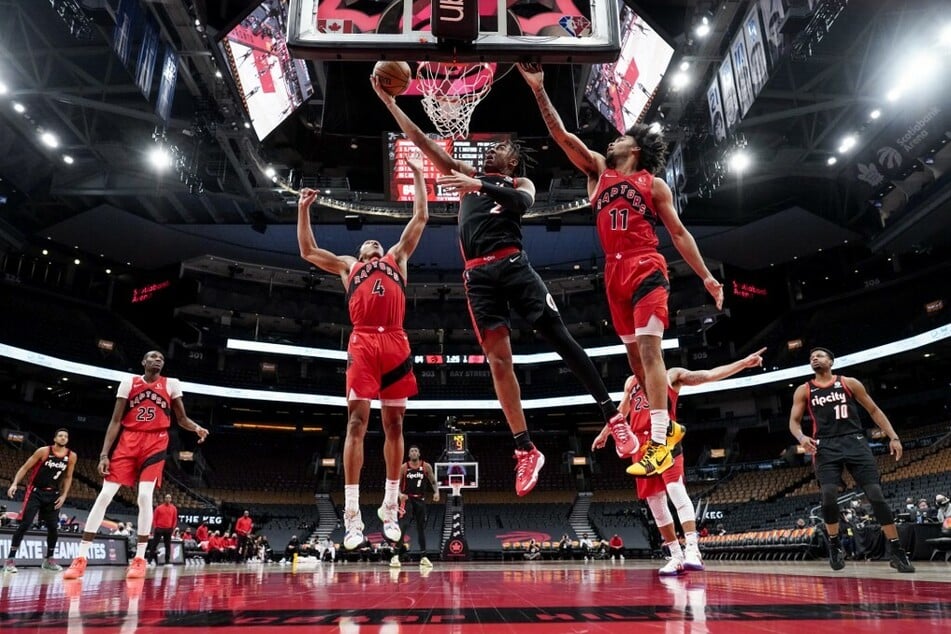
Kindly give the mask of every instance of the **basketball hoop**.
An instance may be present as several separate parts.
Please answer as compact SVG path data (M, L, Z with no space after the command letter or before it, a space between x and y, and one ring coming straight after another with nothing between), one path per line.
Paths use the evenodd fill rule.
M449 476L449 485L451 489L453 496L457 498L461 496L461 491L463 487L464 483L464 475L458 475L454 474Z
M468 136L471 117L475 108L488 93L492 87L496 66L491 63L466 64L424 61L418 63L417 76L417 83L423 95L422 101L424 109L442 136L460 139Z

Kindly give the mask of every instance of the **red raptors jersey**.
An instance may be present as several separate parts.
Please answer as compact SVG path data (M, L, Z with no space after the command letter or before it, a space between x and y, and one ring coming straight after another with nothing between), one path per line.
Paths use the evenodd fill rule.
M653 207L652 194L652 185L654 176L644 169L630 175L621 175L616 170L608 169L603 172L599 178L596 194L591 201L592 208L596 215L596 223L601 244L606 254L610 254L655 249L658 245L656 229L659 219Z
M138 431L156 431L169 428L171 424L171 398L167 377L161 376L153 383L147 383L142 376L134 376L132 380L132 384L127 399L127 409L121 421L122 426L128 429Z
M631 396L631 405L629 419L631 429L637 434L642 446L650 439L651 431L651 424L650 409L646 393L639 384L635 383ZM672 421L676 419L676 406L679 393L668 384L668 413Z
M405 282L392 254L387 254L381 258L362 263L358 262L351 271L348 281L348 304L351 320L354 327L391 328L403 328L405 313Z

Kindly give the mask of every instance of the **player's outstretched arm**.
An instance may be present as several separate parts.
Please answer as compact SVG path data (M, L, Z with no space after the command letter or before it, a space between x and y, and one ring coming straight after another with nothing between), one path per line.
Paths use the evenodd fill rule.
M693 237L681 221L673 205L672 194L668 185L660 178L653 178L652 195L655 210L670 234L675 247L687 263L703 281L705 288L715 301L716 309L722 309L724 296L722 284L716 280L705 264Z
M453 158L438 144L421 130L398 105L394 97L383 90L376 76L371 76L370 80L376 94L393 116L401 130L411 142L415 144L436 166L444 174L449 174L454 170L467 175L475 174L475 169L469 164Z
M668 377L670 385L677 391L684 385L693 386L724 379L734 375L745 369L761 366L763 362L762 354L767 348L764 347L744 358L725 365L719 366L708 370L692 371L685 368L676 367L668 369Z
M575 135L567 131L561 118L555 109L544 87L544 73L539 65L517 64L518 68L526 82L532 90L544 121L552 137L566 154L571 162L588 177L589 181L596 181L606 168L605 159L601 154L594 152L589 148Z
M316 241L310 219L310 208L317 195L317 191L309 188L301 189L298 207L297 235L301 257L321 269L339 276L345 288L347 284L347 278L351 268L357 259L351 256L339 256L325 249L318 247Z
M416 249L428 221L429 215L426 186L424 176L424 168L422 162L417 159L408 159L407 163L413 172L414 184L414 209L412 217L404 229L399 240L390 250L405 277L406 273L406 263Z

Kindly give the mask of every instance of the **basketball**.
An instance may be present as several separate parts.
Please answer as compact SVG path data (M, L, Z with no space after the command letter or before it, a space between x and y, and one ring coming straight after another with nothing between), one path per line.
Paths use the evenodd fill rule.
M377 78L383 90L388 94L392 96L397 96L403 94L406 90L412 78L411 69L408 63L401 61L382 61L375 64L373 71L373 75Z

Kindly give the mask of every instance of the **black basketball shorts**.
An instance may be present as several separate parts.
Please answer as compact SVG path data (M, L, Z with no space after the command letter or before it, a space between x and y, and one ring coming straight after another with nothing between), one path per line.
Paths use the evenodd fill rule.
M480 342L485 331L504 326L511 330L510 316L512 309L529 323L533 325L544 317L561 320L561 316L554 301L542 279L532 267L526 254L522 251L489 263L466 270L463 277L471 317Z
M872 484L880 484L880 473L874 457L864 434L854 433L845 435L820 439L815 457L815 470L817 479L820 485L841 485L843 469L847 469L858 485L863 487Z

